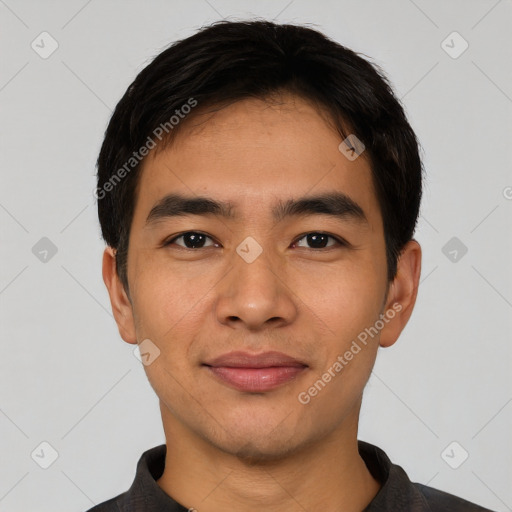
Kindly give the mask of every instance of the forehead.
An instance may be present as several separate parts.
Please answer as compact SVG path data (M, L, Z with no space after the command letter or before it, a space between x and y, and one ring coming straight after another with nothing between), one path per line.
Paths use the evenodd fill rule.
M277 196L287 198L334 191L340 191L354 198L370 216L376 208L376 201L369 163L365 154L351 162L338 148L343 139L325 115L309 102L299 97L288 95L277 101L254 99L242 100L220 109L197 114L186 120L171 144L162 151L150 153L144 163L138 189L138 206L147 212L158 199L174 191L190 195L207 195L242 206L262 208L265 203Z

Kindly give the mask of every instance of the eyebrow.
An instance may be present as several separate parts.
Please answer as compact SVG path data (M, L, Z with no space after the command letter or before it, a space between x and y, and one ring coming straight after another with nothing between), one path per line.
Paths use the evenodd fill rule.
M368 223L367 218L361 206L343 192L333 192L311 196L306 196L296 199L291 199L277 202L272 209L273 218L277 222L289 217L311 215L327 215L343 220L353 220ZM235 206L231 203L200 196L186 196L179 194L169 194L160 199L152 208L146 219L146 226L169 218L190 215L213 215L229 219L237 219Z

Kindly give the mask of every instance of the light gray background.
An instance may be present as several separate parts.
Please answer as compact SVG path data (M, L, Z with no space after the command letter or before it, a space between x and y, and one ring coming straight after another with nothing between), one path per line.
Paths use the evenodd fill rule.
M462 496L498 511L512 511L512 448L510 435L512 419L511 335L512 319L512 175L511 171L512 99L512 4L510 0L276 1L190 0L186 1L0 1L1 68L0 73L0 166L3 182L0 190L1 252L0 284L2 356L0 360L0 510L14 512L41 511L82 511L129 488L141 452L164 441L157 401L140 363L118 335L101 275L101 241L93 196L95 160L112 109L143 65L172 41L189 35L202 25L226 17L233 19L258 16L285 22L310 23L343 44L368 55L387 72L423 145L427 181L417 237L424 250L422 281L415 313L396 346L382 351L366 391L359 438L378 444L409 473L412 479ZM456 60L447 54L440 43L456 30L470 45ZM31 48L32 40L48 49L38 34L47 30L60 47L46 60ZM43 263L31 249L44 236L56 245L58 253ZM441 250L454 235L469 249L454 263ZM38 466L52 454L40 442L47 441L59 454L48 470ZM446 464L460 462L464 448L470 456L457 470ZM454 52L462 41L447 39ZM455 440L458 444L453 451L442 452Z

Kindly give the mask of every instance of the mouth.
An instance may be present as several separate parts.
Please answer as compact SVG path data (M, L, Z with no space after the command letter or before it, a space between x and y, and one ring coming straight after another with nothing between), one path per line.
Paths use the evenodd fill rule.
M266 392L281 386L295 379L308 368L307 364L280 352L267 352L259 354L252 354L244 352L230 352L204 364L208 371L216 378L225 384L240 391L251 392Z

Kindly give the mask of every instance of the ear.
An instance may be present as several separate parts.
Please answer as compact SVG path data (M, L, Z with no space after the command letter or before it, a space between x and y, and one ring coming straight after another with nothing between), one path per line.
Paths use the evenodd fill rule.
M107 247L103 253L102 272L104 282L108 290L113 314L121 337L125 342L133 344L137 343L133 313L131 302L117 273L116 267L115 252L113 248Z
M416 300L421 270L421 247L415 240L411 240L404 247L397 263L397 273L389 288L385 306L383 313L388 320L385 324L380 333L380 346L384 347L388 347L394 344L407 323L412 313Z

